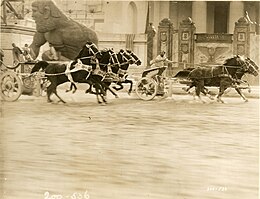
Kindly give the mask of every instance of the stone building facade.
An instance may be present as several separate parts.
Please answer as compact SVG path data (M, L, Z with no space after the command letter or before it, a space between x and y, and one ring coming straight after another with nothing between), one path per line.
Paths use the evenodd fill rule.
M243 54L251 57L260 65L259 55L260 9L260 1L142 1L136 0L132 1L100 0L55 0L57 5L71 18L84 24L89 27L93 28L98 33L100 42L100 47L112 47L117 50L121 48L132 48L141 58L143 62L143 68L149 67L149 61L157 55L162 50L166 50L169 59L178 62L178 66L182 67L189 64L193 65L200 63L214 64L222 62L227 56L231 56L235 54ZM29 12L24 20L16 21L9 25L10 29L6 28L2 35L7 36L1 38L4 50L7 50L7 55L11 48L11 41L18 43L19 46L23 46L25 42L30 44L31 32L34 27ZM26 34L21 33L19 26L27 26L30 25ZM24 5L29 11L32 0L24 0ZM148 31L151 23L154 31L153 37L150 37Z

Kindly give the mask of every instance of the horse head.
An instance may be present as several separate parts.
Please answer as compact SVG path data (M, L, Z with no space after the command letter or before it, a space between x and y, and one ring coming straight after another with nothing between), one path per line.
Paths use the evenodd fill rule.
M127 52L131 55L134 60L134 64L138 65L137 66L141 65L142 62L141 61L136 54L132 51L128 49Z
M80 59L81 60L83 64L89 65L93 62L90 61L94 59L97 57L102 55L100 53L97 46L92 42L87 42L83 47L76 58L74 60Z
M118 60L117 55L113 50L114 49L106 49L108 48L104 49L100 51L101 55L101 56L102 57L98 58L99 62L99 64L102 70L105 71L107 70L107 66L110 65L112 69L114 67L118 70L120 66L120 64Z
M118 59L121 66L127 66L128 68L129 64L133 64L135 61L131 55L126 51L122 49L117 53L117 55Z
M253 75L256 76L257 76L259 72L259 68L257 64L248 57L244 58L246 57L238 55L236 57L237 61L241 66L241 67L238 71L238 73L245 74L243 73L248 73Z
M245 60L245 72L246 72L255 76L257 76L259 73L259 68L258 66L254 61L247 57Z

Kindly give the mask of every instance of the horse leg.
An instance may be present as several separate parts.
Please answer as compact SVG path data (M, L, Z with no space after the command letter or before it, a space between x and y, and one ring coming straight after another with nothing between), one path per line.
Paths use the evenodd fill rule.
M57 93L56 87L53 92L59 99L61 102L66 103Z
M73 94L77 91L77 87L75 83L72 83L71 86L71 90L73 86L74 87L74 91L72 91Z
M92 85L90 83L90 87L84 92L87 93L92 93Z
M92 82L95 88L96 92L97 100L99 104L102 103L99 99L99 95L100 96L104 103L108 103L107 102L104 96L105 96L106 93L105 92L102 86L102 82L97 78L93 77L92 80Z
M197 80L197 83L193 85L195 85L195 93L198 98L201 102L205 103L204 99L203 101L202 99L200 95L200 94L204 89L204 80Z
M70 87L70 88L65 91L68 92L72 90L73 90L72 93L75 93L77 89L76 85L74 84L76 83L71 82ZM73 89L74 87L74 91Z
M223 103L225 102L221 99L221 97L224 93L224 92L226 89L226 87L222 86L220 86L218 95L217 96L217 101Z
M114 86L113 85L113 89L118 90L116 91L123 89L123 88L122 84L118 82L117 85L121 87L116 88L118 87Z
M104 91L101 85L102 84L96 83L95 85L97 100L99 104L103 102L99 101L99 97L97 96L100 96L104 103L108 103L107 102L104 96Z
M117 91L123 89L123 87L122 83L129 83L130 85L130 87L128 91L128 95L130 95L132 91L133 82L131 80L127 80L127 79L123 82L118 82L117 85L121 86L119 88L113 87L113 88L117 90Z
M129 92L128 90L128 95L130 95L132 91L133 82L130 80L125 80L125 83L129 83L130 85Z
M191 94L190 89L194 87L195 86L194 81L188 88L186 87L187 88L182 88L182 90L183 90L189 94Z
M116 98L118 98L118 95L110 88L108 84L101 82L101 84L105 89L105 94L108 89L115 97Z
M52 83L47 87L47 101L48 103L51 102L53 101L50 99L51 94L53 93L57 86L58 85L53 82L53 81L49 81Z
M237 88L235 88L235 89L240 96L242 97L245 102L248 102L248 100L242 92L241 89Z
M71 87L64 92L68 92L72 90L73 84L72 82L70 85L70 86Z
M201 92L210 99L213 100L214 100L213 96L209 94L211 92L206 88L204 87Z

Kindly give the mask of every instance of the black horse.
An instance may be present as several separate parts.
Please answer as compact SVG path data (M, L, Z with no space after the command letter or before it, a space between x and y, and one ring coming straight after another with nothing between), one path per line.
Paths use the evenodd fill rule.
M117 58L120 64L120 68L114 67L111 68L113 73L116 74L117 74L117 78L113 79L110 82L106 83L110 85L112 82L119 86L120 87L113 86L114 89L118 91L119 90L123 89L123 85L121 84L130 84L130 89L129 87L128 94L130 95L132 91L132 89L133 81L128 79L127 80L128 75L127 73L128 69L131 64L141 64L141 62L137 56L131 51L128 50L128 51L121 49L117 54Z
M195 91L196 95L201 101L200 95L200 91L206 95L210 92L204 86L215 87L219 87L219 92L217 96L217 100L223 103L221 97L226 89L232 86L246 102L247 100L243 94L239 86L242 82L241 78L242 78L245 73L248 73L257 76L258 74L258 66L249 58L245 58L241 56L236 56L226 60L224 64L222 65L208 68L204 67L192 68L181 71L174 76L177 78L186 78L192 81L187 91L191 88L195 86Z
M107 48L100 51L98 50L97 46L93 43L84 46L77 57L74 59L81 63L92 67L91 75L95 77L104 90L104 94L106 95L106 90L108 90L115 95L117 94L114 91L108 87L110 86L106 84L103 81L108 71L108 66L112 66L114 68L119 68L119 64L115 53L112 49L107 49ZM66 90L66 92L71 91L74 87L73 94L77 89L76 85L72 82L69 90ZM92 91L92 85L90 85L89 89L86 90L86 93L94 94L98 94L97 93ZM88 56L88 54L92 54L95 56Z
M140 60L136 55L135 53L129 50L125 50L121 49L116 55L114 58L119 64L106 65L106 67L101 69L105 74L105 79L104 77L103 82L106 86L105 85L105 90L109 90L115 97L119 96L108 87L112 84L110 83L114 83L120 87L118 87L114 86L113 88L117 91L123 89L123 83L127 83L131 85L130 86L128 93L129 94L131 93L133 84L132 80L127 79L128 74L127 73L128 67L132 64L141 65L141 61ZM91 92L91 88L90 87L87 91L87 92Z
M105 96L108 89L114 96L118 96L117 95L109 86L104 80L113 68L118 69L120 68L120 64L117 57L116 53L112 50L114 49L107 49L107 48L100 51L99 50L99 54L102 56L98 56L97 55L96 62L97 67L92 71L92 75L96 76L96 78L98 78L101 85L104 90ZM89 89L86 90L86 93L94 93L92 90L92 86L90 86ZM109 57L105 55L109 54Z
M50 63L50 64L45 61L41 61L36 63L31 72L33 73L42 69L47 77L47 78L51 83L47 89L47 101L49 102L53 101L49 98L53 92L64 104L66 102L61 99L56 90L57 86L66 82L70 81L74 83L86 83L94 86L96 90L96 94L98 103L106 103L105 94L99 75L93 75L92 73L93 67L98 67L94 64L90 65L84 65L84 60L88 60L89 58L101 56L96 46L92 42L88 42L83 48L80 52L76 59L71 63L69 65L57 63ZM111 56L110 51L102 54L103 59L110 60ZM98 99L100 95L102 101Z
M100 57L102 56L99 51L97 47L94 43L91 42L87 42L86 45L83 46L81 50L77 56L74 60L85 65L87 65L92 67L92 70L95 70L96 68L97 63L96 62L96 57ZM72 91L74 93L76 92L77 88L75 84L76 83L71 82L70 89L66 90L66 92Z

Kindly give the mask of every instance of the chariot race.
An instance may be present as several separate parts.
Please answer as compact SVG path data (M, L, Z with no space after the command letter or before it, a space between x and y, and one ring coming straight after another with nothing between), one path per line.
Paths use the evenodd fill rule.
M166 76L165 73L168 67L167 63L173 63L164 56L164 51L162 54L161 59L152 61L152 66L141 73L139 78L135 81L129 78L128 69L132 65L140 66L143 63L133 51L121 49L117 52L110 48L99 50L95 43L91 42L87 42L82 48L77 56L73 60L64 62L58 61L35 61L20 63L14 66L9 66L2 63L0 81L0 90L1 98L6 101L17 101L24 91L32 95L36 93L38 96L46 94L47 102L52 102L51 96L55 95L60 102L66 103L59 95L56 88L63 83L70 82L70 87L66 92L76 93L77 88L77 84L88 84L89 88L85 92L96 96L98 103L109 103L109 99L107 99L107 92L112 93L114 97L118 98L117 92L128 84L128 93L130 96L133 92L142 100L151 100L157 96L163 98L172 97L174 94L174 83L178 83L183 85L182 89L191 95L191 90L194 86L193 96L203 102L201 94L212 100L223 103L222 97L226 89L233 88L244 101L248 101L242 91L246 89L250 92L250 84L245 80L243 80L243 76L247 74L258 77L259 67L254 61L247 57L236 55L225 60L223 64L211 67L204 65L185 68L172 76ZM30 70L26 73L18 73L14 70L21 65L29 65ZM218 87L218 93L214 96L211 91L211 87Z
M259 199L259 127L260 1L186 1L106 0L1 0L0 61L0 198L9 199L187 199Z

